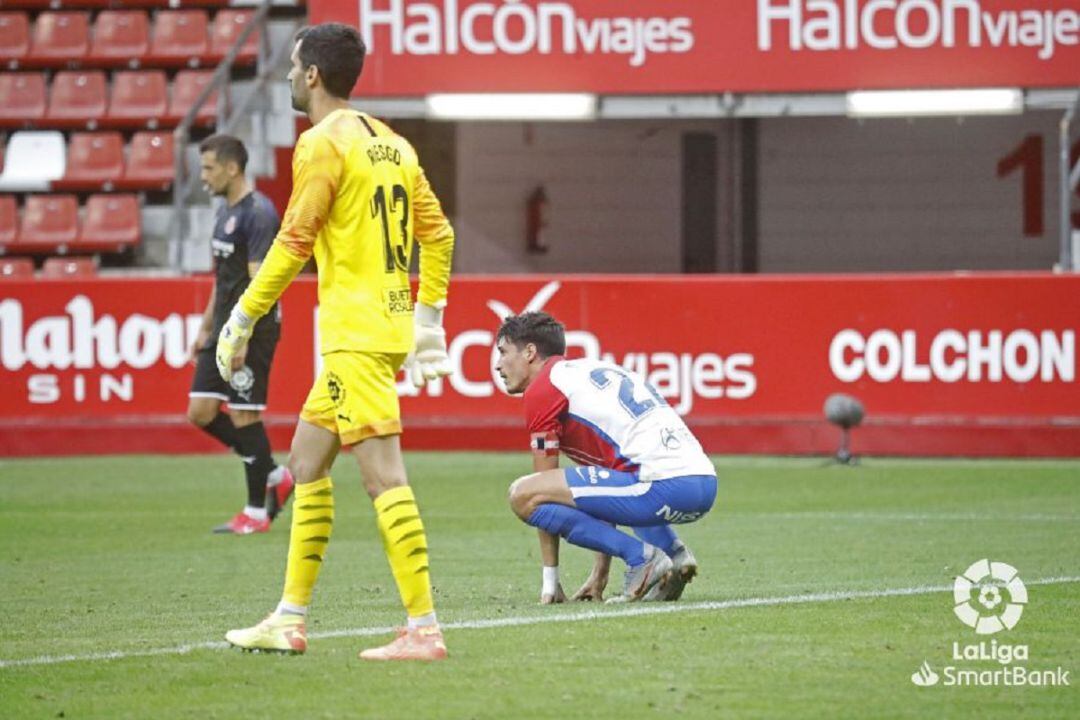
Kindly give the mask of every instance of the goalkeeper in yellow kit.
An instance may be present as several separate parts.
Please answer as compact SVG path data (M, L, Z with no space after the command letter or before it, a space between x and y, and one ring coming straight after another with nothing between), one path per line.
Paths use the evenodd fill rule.
M367 49L354 27L328 22L298 32L289 77L294 108L307 114L314 126L299 137L293 159L293 189L281 228L255 277L234 308L218 339L216 358L219 371L228 381L233 355L242 347L259 317L268 311L313 253L318 267L319 331L323 367L303 407L293 440L289 464L296 486L284 592L276 610L257 626L226 633L227 642L247 650L306 651L305 616L334 523L334 499L329 469L342 446L358 459L365 488L373 501L383 543L409 622L388 645L363 651L359 657L372 660L438 660L448 654L433 608L425 533L413 493L407 482L399 441L401 427L395 377L404 364L416 385L450 372L441 315L446 302L454 235L409 143L379 121L350 107L347 99L360 74ZM414 238L419 243L420 283L415 313L409 285L408 267Z

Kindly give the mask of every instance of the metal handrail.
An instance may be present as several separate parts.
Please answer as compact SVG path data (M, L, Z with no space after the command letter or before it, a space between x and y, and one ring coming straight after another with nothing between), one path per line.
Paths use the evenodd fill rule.
M1080 90L1076 99L1063 115L1060 124L1059 150L1060 194L1060 245L1059 268L1063 271L1071 271L1075 268L1072 248L1072 232L1071 203L1073 193L1080 184L1080 160L1073 167L1070 156L1071 144L1071 126L1080 108Z
M214 92L220 91L216 127L218 132L228 132L235 127L280 61L282 54L281 49L271 57L268 42L267 19L273 0L262 0L251 20L238 36L232 46L215 69L210 82L205 86L173 132L174 150L173 215L171 221L171 238L169 250L169 262L172 267L182 269L185 265L184 251L189 228L185 203L198 186L198 174L187 177L186 150L191 131L199 112ZM251 92L229 117L229 83L232 68L244 44L257 28L261 31L256 58L256 79Z

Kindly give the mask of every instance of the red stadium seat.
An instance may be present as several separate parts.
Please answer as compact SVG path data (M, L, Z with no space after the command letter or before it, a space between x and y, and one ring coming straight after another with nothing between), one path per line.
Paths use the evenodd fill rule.
M215 16L210 31L210 53L217 60L225 56L233 46L241 33L254 17L254 11L229 9L219 11ZM241 48L238 59L254 60L258 51L259 32L255 31L249 36Z
M130 11L112 10L105 10L98 15L94 25L93 41L90 52L90 58L94 63L109 64L121 64L138 68L142 57L149 52L149 22L146 12L139 10Z
M0 73L0 127L21 127L32 124L44 117L46 105L46 85L44 76L39 73Z
M129 146L129 156L124 177L118 187L125 189L166 189L171 185L174 174L174 141L171 133L139 132L134 135Z
M0 279L19 279L32 278L34 274L34 262L29 258L6 258L0 260Z
M85 217L77 243L78 249L102 252L120 251L138 244L141 236L140 210L137 196L130 194L104 194L91 196L87 201Z
M99 120L104 117L106 110L107 83L105 73L101 71L64 71L56 74L51 84L49 105L45 120L49 125L95 128Z
M92 10L121 7L125 9L142 8L149 10L163 10L183 5L186 8L227 8L231 4L229 0L3 0L4 6L11 8L26 8L31 5L37 8L49 8L57 3L61 3L67 8L84 8ZM253 0L240 0L237 4L258 4ZM306 4L301 1L299 4Z
M14 242L17 236L17 210L16 199L14 195L0 195L0 253L7 246Z
M181 120L206 86L210 83L213 76L213 71L205 71L185 70L177 73L172 86L172 97L169 107L168 115L177 121ZM196 121L200 124L214 124L217 115L218 91L213 91L196 115Z
M19 63L29 52L30 42L29 20L26 14L22 12L1 12L0 17L0 64L10 68L18 67Z
M27 197L16 245L20 251L66 252L69 245L77 239L78 211L78 203L75 195L32 195Z
M112 92L107 121L111 126L144 127L156 127L166 113L168 101L167 88L168 83L164 71L121 71L114 74Z
M85 257L74 257L70 258L58 257L51 257L46 259L42 268L42 277L49 278L60 278L72 276L77 277L91 277L97 274L96 262L91 258Z
M66 172L62 179L51 184L53 190L111 190L113 186L123 176L123 138L119 132L108 132L104 133L73 133L68 146Z
M62 67L73 61L79 61L89 52L89 25L88 14L84 12L43 12L37 18L34 24L32 45L27 60L39 65L54 67Z
M121 8L125 9L132 8L165 7L182 2L188 4L187 0L151 0L147 1L141 0L51 0L51 6L61 5L65 8L77 8L91 10L103 10L113 8ZM10 3L23 3L27 0L6 0ZM34 3L39 0L28 0Z
M208 55L208 22L206 12L202 10L167 10L158 12L155 19L151 47L151 54L154 62L170 62L198 66Z

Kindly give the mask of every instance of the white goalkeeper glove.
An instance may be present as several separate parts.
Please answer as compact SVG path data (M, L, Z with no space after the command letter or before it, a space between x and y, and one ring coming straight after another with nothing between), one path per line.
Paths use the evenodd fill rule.
M242 347L243 348L250 338L255 324L253 319L248 317L237 304L232 310L218 337L215 359L219 373L226 382L230 382L233 374L233 359Z
M414 316L415 320L414 336L415 340L414 351L408 355L405 365L407 374L415 387L422 388L427 381L451 374L452 370L447 352L445 332L442 326L443 314L442 306L437 308L417 303Z

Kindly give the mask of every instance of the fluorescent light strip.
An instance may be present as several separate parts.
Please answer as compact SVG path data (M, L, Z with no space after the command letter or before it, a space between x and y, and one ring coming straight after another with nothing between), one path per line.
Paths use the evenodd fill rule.
M488 93L461 93L457 94L433 94L426 97L427 116L433 119L456 120L583 120L596 118L597 100L596 95L584 93L539 93L535 94L517 93L508 94Z
M1017 88L988 88L986 89L874 91L849 92L847 96L847 115L854 117L875 117L931 115L1014 114L1023 110L1023 93Z

